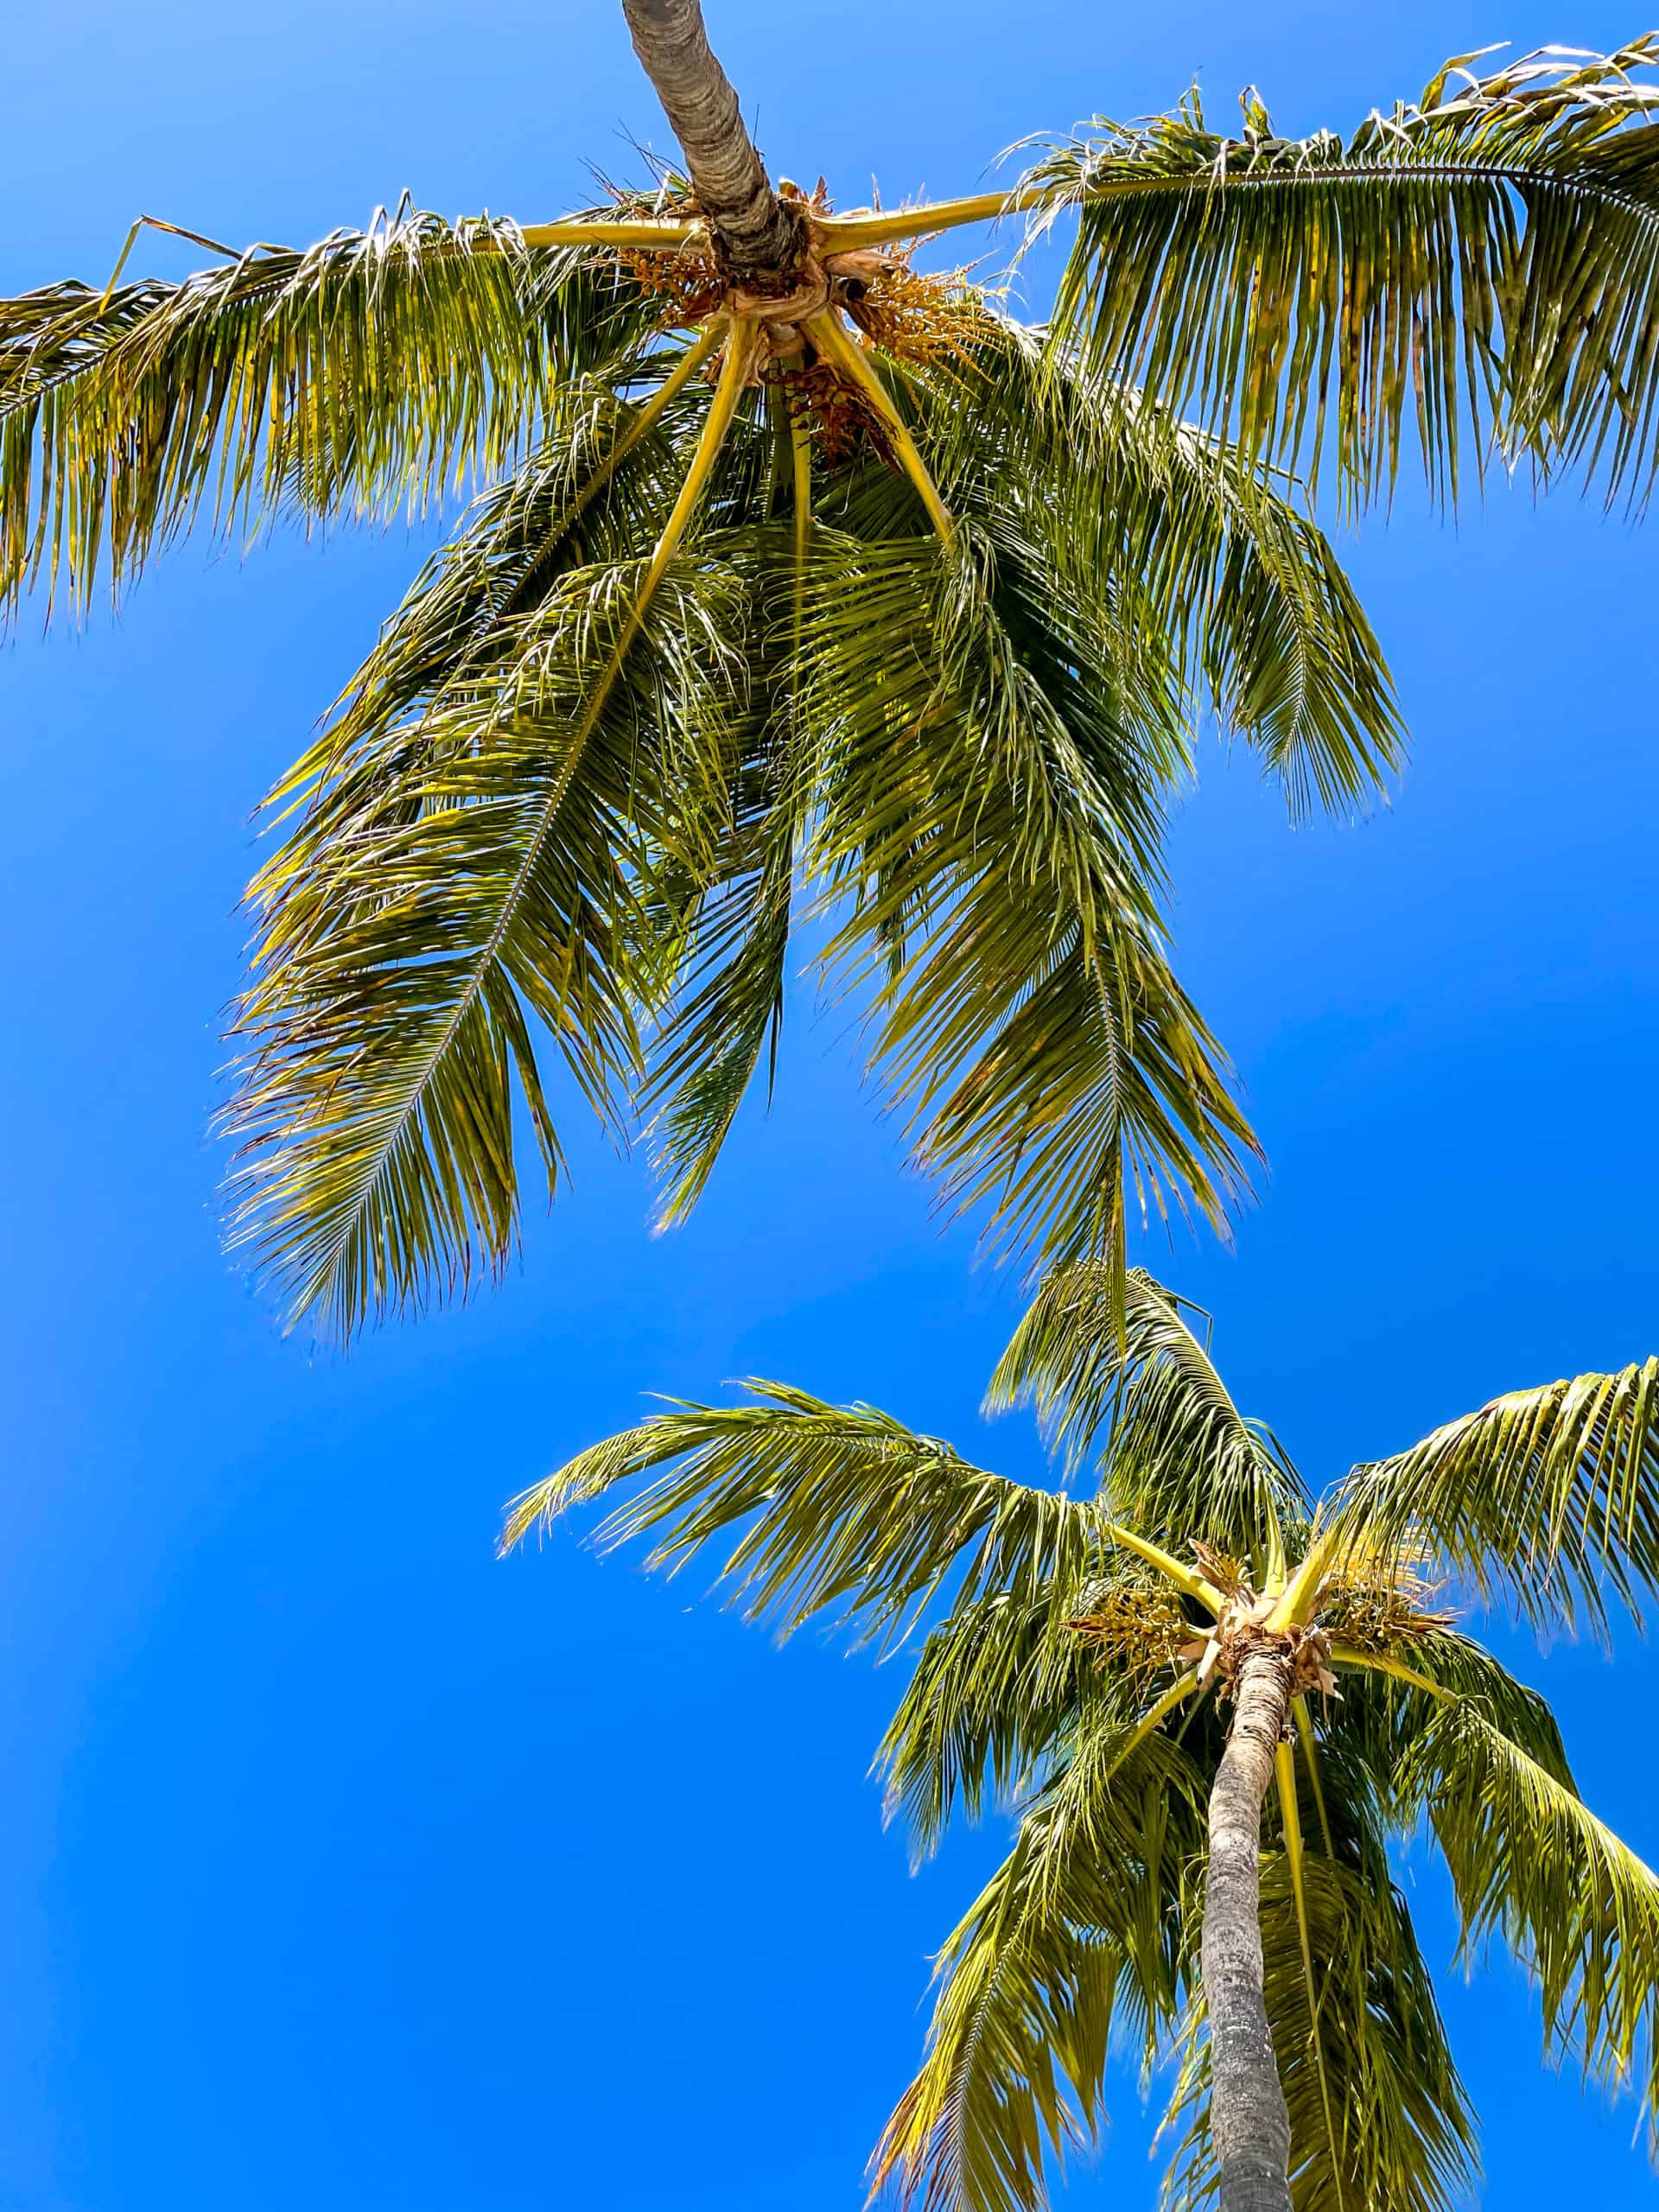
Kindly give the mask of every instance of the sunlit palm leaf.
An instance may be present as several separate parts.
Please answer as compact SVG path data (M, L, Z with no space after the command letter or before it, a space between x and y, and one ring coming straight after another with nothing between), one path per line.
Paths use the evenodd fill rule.
M1580 2053L1587 2071L1600 2081L1638 2088L1648 2116L1650 2145L1659 2149L1659 1878L1584 1805L1568 1779L1539 1762L1470 1699L1439 1712L1407 1751L1402 1784L1424 1808L1454 1885L1466 1948L1476 1955L1493 1936L1510 1946L1536 1980L1548 2049Z
M1407 436L1415 434L1433 485L1449 490L1471 444L1478 454L1491 434L1555 466L1596 467L1611 491L1645 499L1659 451L1659 130L1649 120L1659 95L1649 76L1659 46L1647 36L1607 58L1552 48L1480 78L1462 61L1447 65L1415 104L1371 115L1347 140L1325 130L1300 142L1280 138L1254 92L1245 95L1243 130L1230 140L1208 129L1195 94L1179 112L1137 127L1103 122L1039 164L1030 181L1053 203L1080 202L1078 240L1062 284L1057 327L1077 334L1093 365L1141 382L1152 397L1236 431L1248 452L1316 465L1328 449L1351 498L1369 499L1392 481Z
M232 1110L245 1150L238 1226L301 1310L315 1306L347 1334L372 1307L416 1300L507 1258L518 1216L512 1116L521 1096L552 1174L561 1156L530 1025L542 1024L595 1110L618 1122L640 1064L635 1014L652 980L637 963L631 853L660 834L666 789L677 794L700 747L721 761L724 683L718 573L667 582L631 652L641 569L575 570L525 627L515 664L444 696L411 730L390 734L385 785L353 815L349 836L289 849L262 878L258 973L239 1023L255 1047ZM673 745L662 739L664 697L676 700Z
M1501 1397L1437 1430L1403 1454L1353 1471L1341 1510L1357 1541L1387 1541L1415 1528L1455 1572L1540 1624L1585 1622L1600 1627L1608 1591L1635 1611L1659 1583L1659 1358L1606 1375L1587 1375Z
M1097 1445L1103 1493L1114 1510L1179 1547L1197 1536L1241 1558L1267 1554L1286 1513L1300 1519L1309 1509L1306 1490L1269 1432L1243 1419L1177 1301L1142 1271L1132 1271L1122 1287L1125 1331L1120 1344L1114 1317L1117 1288L1099 1262L1053 1268L1045 1277L992 1379L987 1404L998 1410L1028 1402L1072 1465L1081 1465Z
M707 1544L729 1535L734 1547L718 1570L753 1615L768 1615L787 1633L824 1609L855 1624L860 1636L890 1635L957 1569L964 1594L992 1589L1047 1594L1055 1579L1073 1587L1103 1544L1101 1523L1084 1505L976 1469L940 1440L917 1434L874 1408L837 1408L782 1384L751 1383L761 1402L734 1408L680 1407L582 1454L512 1503L503 1535L504 1547L518 1543L534 1526L671 1460L685 1463L618 1508L598 1532L606 1547L651 1534L653 1564L677 1569Z
M606 260L569 251L529 253L515 225L480 219L455 225L403 209L363 232L340 232L302 252L263 246L175 285L148 280L100 292L70 283L0 304L0 606L14 602L41 572L84 605L102 571L118 589L207 505L216 523L241 526L287 505L308 513L427 501L474 467L495 471L534 441L560 381L648 332L655 310Z
M1135 620L1170 632L1189 682L1209 697L1226 732L1250 745L1286 791L1293 813L1364 803L1402 759L1403 739L1382 652L1327 540L1294 497L1300 486L1249 464L1236 448L1152 402L1135 386L1078 368L1067 353L1045 350L1042 333L1001 322L952 375L906 381L929 459L954 502L982 480L995 486L989 511L1013 514L1046 566L1093 600L1114 588L1138 610Z
M1104 2066L1116 2037L1152 2056L1177 2018L1180 2001L1182 1875L1202 1837L1202 1779L1173 1738L1155 1725L1162 1699L1138 1719L1116 1705L1084 1713L1069 1758L1022 1819L1014 1848L944 1947L926 2062L893 2115L873 2162L876 2183L934 2212L1030 2212L1045 2202L1044 2156L1095 2139L1101 2120Z

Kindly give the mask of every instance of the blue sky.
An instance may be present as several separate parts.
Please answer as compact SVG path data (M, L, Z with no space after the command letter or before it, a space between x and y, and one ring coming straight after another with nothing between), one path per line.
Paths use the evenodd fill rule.
M919 2050L928 1957L999 1849L995 1832L964 1838L915 1878L866 1771L897 1677L809 1638L788 1647L566 1537L505 1567L491 1558L499 1501L659 1389L702 1393L750 1370L874 1400L1020 1474L1040 1465L1029 1430L975 1410L1019 1293L939 1224L856 1081L853 1039L798 1008L772 1116L749 1116L694 1224L652 1242L644 1165L580 1142L575 1194L528 1224L522 1269L467 1310L381 1332L346 1361L288 1338L218 1252L210 1142L218 1010L236 985L250 807L340 685L426 542L400 530L376 538L175 554L123 612L0 653L7 815L0 1324L14 1468L0 1500L7 1686L0 1707L0 2212L521 2212L554 2203L826 2212L858 2204L863 2156ZM1274 1172L1231 1254L1194 1244L1147 1255L1210 1308L1235 1390L1321 1479L1504 1389L1656 1349L1650 1093L1659 1067L1650 623L1659 540L1578 503L1493 493L1452 528L1407 496L1351 552L1401 683L1416 756L1391 810L1292 834L1245 762L1212 754L1173 845L1182 972L1235 1054ZM147 210L222 238L302 242L410 188L422 206L547 218L661 128L611 5L280 0L257 10L77 0L8 25L0 289L107 273L132 216ZM1637 27L1594 0L1410 0L1390 10L864 0L785 10L711 0L712 29L775 167L860 198L969 187L989 156L1025 131L1169 105L1197 73L1218 114L1246 80L1298 131L1415 91L1446 53L1503 38L1610 46ZM1489 2203L1659 2202L1621 2109L1541 2071L1525 1985L1506 1967L1444 1993L1486 2133ZM1558 1701L1587 1796L1649 1857L1659 1857L1648 1653L1522 1655ZM1150 2209L1149 2128L1126 2077L1107 2151L1068 2201ZM1414 1891L1436 1960L1452 1948L1443 1894L1426 1872Z

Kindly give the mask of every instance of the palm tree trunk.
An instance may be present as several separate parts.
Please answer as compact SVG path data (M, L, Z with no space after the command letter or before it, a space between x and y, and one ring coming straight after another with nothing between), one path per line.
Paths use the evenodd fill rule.
M796 225L771 188L764 166L743 123L737 96L706 40L700 0L622 0L636 54L654 87L683 151L696 199L739 282L753 289L787 289L798 248Z
M1289 1705L1290 1669L1287 1655L1271 1644L1259 1644L1245 1652L1236 1675L1235 1720L1214 1781L1209 1808L1209 1858L1201 1940L1201 1971L1209 2017L1211 2072L1211 2127L1218 2173L1220 2212L1291 2212L1288 2184L1289 2126L1265 2007L1259 1868L1262 1809Z

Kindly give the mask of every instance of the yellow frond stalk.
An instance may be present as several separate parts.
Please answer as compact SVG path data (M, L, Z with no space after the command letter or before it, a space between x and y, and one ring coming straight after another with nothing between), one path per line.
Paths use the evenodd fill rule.
M954 524L911 435L870 359L844 329L834 310L808 319L804 326L812 343L850 381L862 391L880 419L901 466L918 492L940 538L949 541Z
M1274 1769L1282 1821L1284 1847L1292 1884L1308 2012L1310 2048L1319 2081L1321 2107L1331 2158L1331 2173L1336 2193L1337 2212L1342 2212L1341 2161L1319 2031L1318 1987L1315 1976L1306 1898L1303 1843L1297 1797L1294 1745L1282 1740L1275 1748Z
M520 226L525 245L531 248L593 245L647 251L677 248L704 236L702 223L691 220L642 220L632 219L572 219Z
M1009 213L1039 209L1054 196L1046 188L1029 187L967 196L938 203L881 213L850 211L844 215L818 218L816 226L826 252L858 251L906 239L917 238L979 222L994 221Z

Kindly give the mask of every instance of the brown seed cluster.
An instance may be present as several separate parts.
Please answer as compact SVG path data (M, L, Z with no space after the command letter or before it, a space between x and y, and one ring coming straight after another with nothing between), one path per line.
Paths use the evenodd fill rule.
M894 358L931 366L967 359L974 344L984 338L990 319L982 292L961 270L938 274L918 272L911 266L909 248L885 255L834 257L830 268L860 258L880 263L867 277L843 283L842 302L849 316L868 337Z
M785 179L779 184L779 195L799 210L807 248L789 289L776 298L754 296L734 289L704 235L694 230L681 247L615 249L614 264L628 279L664 302L664 327L695 327L723 312L757 320L769 341L759 373L780 388L792 419L805 423L827 467L839 468L868 450L887 467L899 467L888 429L864 391L814 351L806 325L813 314L840 310L868 339L894 359L928 366L965 357L990 320L982 296L962 272L926 276L910 264L914 244L888 250L826 251L833 235L818 228L815 219L830 211L823 179L810 195ZM620 214L640 219L695 219L699 210L688 195L627 194L613 192Z

